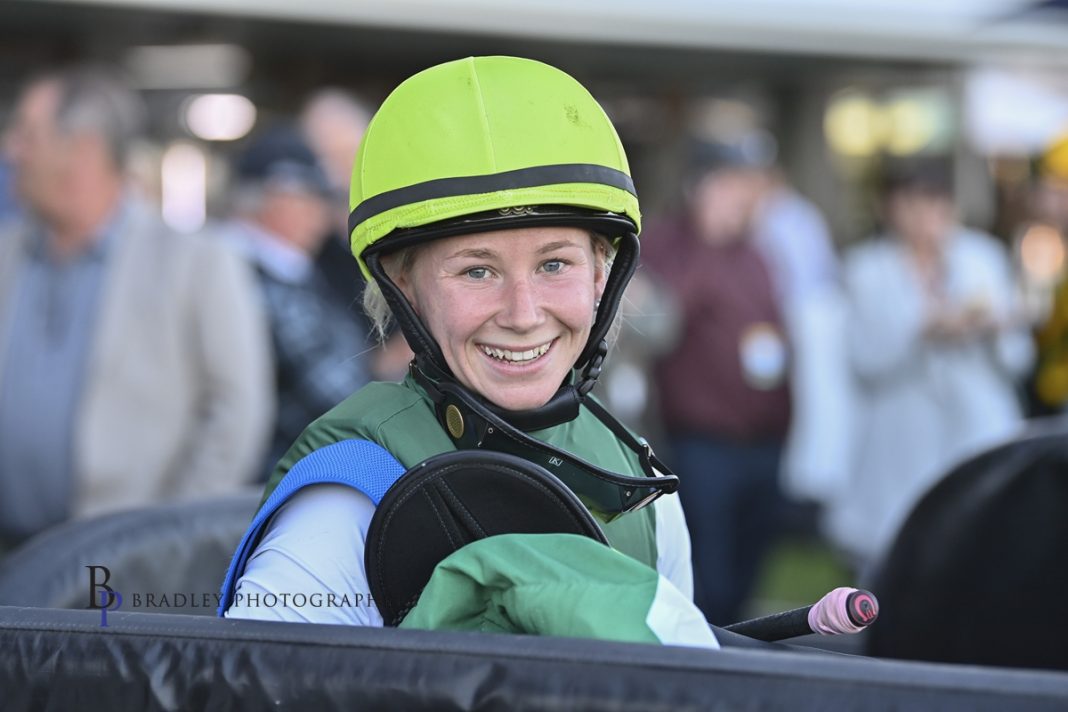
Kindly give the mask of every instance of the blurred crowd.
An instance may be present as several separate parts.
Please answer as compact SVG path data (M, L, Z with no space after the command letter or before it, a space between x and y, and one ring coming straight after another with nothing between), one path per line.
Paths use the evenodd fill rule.
M767 553L799 501L819 511L818 531L858 573L878 562L913 505L955 462L1013 435L1029 411L1058 411L1068 399L1068 286L1056 291L1047 309L1032 309L1020 284L1017 245L959 223L952 165L939 158L886 160L874 194L876 234L835 239L817 206L788 181L772 155L743 143L693 138L678 172L679 211L646 219L642 265L626 296L618 340L599 391L614 411L654 443L682 480L681 494L692 534L698 604L714 624L739 619ZM259 129L233 157L224 211L196 234L179 233L162 220L158 206L128 181L128 157L145 118L137 96L112 74L98 69L74 69L40 76L25 84L4 134L5 171L0 171L0 552L67 519L149 504L216 495L259 483L306 425L371 379L398 379L411 356L398 334L379 344L360 308L363 281L347 247L347 194L352 162L371 113L359 100L333 88L312 93L298 115ZM1043 173L1022 231L1035 224L1068 229L1068 191L1055 175Z
M306 425L372 378L396 378L408 359L401 345L376 349L359 306L363 281L346 248L347 188L351 163L369 115L359 102L333 91L311 96L301 116L260 133L234 157L226 213L195 234L182 234L165 224L158 208L128 177L128 159L145 121L143 103L115 74L101 68L78 68L40 76L26 83L4 134L4 153L10 169L10 204L0 237L0 542L4 549L69 518L182 499L209 497L259 483Z

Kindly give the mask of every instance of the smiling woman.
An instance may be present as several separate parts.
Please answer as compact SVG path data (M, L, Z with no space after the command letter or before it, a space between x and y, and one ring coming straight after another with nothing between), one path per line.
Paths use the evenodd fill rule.
M559 486L590 524L579 528L653 570L648 573L689 610L677 619L701 620L693 606L689 539L675 492L678 481L637 438L589 396L608 350L606 338L624 289L635 267L640 216L627 162L615 130L596 101L573 78L545 64L516 58L487 56L435 66L407 80L390 95L371 122L354 164L350 222L352 250L369 281L364 307L383 333L389 317L396 319L415 355L404 383L368 385L312 424L278 464L264 505L236 555L224 589L223 609L229 616L396 625L415 601L388 602L385 622L376 604L321 611L247 605L255 594L362 592L409 574L382 563L375 533L389 529L411 483L426 480L431 463L446 460L476 470L501 455L525 461ZM445 488L432 508L411 523L405 558L448 542L447 551L494 533L544 531L534 498L507 491L503 475L482 480L477 489ZM701 638L715 646L711 632Z

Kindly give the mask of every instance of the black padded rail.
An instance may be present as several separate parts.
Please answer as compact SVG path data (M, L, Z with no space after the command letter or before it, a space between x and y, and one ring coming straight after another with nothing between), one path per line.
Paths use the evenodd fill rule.
M710 651L569 639L221 620L167 614L111 613L105 630L97 612L0 607L0 706L5 710L261 710L265 709L544 710L686 710L725 709L770 710L885 709L936 710L1063 710L1068 704L1068 674L900 662L765 649L729 649Z
M87 608L90 576L87 566L105 566L111 571L107 584L121 592L139 592L146 603L148 594L153 594L153 606L143 606L143 612L151 612L214 616L217 604L214 600L234 552L256 510L260 495L257 490L217 498L184 502L113 513L86 520L75 520L46 530L0 559L0 606L28 606L44 608ZM124 607L128 610L135 601L127 600Z

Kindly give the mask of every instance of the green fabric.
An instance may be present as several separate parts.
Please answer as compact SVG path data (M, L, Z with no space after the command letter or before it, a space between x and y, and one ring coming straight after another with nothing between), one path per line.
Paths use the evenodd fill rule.
M312 423L279 462L265 488L264 501L294 464L315 450L342 440L358 439L376 442L390 452L407 469L434 455L455 450L455 446L436 419L431 400L409 376L401 383L370 383ZM636 455L627 450L603 424L583 407L577 419L552 428L531 433L532 436L613 472L642 476L642 471ZM614 548L654 568L657 557L654 508L650 506L601 525L605 535Z
M518 633L653 643L662 642L647 622L658 593L659 575L655 570L593 540L571 534L501 535L477 541L455 552L439 564L416 605L402 621L400 628Z
M607 115L584 87L564 72L536 61L511 57L476 57L445 63L420 72L399 85L385 100L368 127L355 160L350 193L350 210L372 197L411 186L447 178L491 175L534 167L573 164L593 164L631 174L623 147ZM368 246L399 228L416 227L478 212L529 205L567 205L627 215L640 230L640 213L636 196L619 188L591 182L546 185L469 195L439 197L394 208L356 224L351 236L351 248L368 280L370 275L360 255Z

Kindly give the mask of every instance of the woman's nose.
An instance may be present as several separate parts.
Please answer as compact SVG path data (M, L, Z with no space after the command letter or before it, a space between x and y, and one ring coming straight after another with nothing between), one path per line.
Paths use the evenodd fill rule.
M540 306L537 289L531 283L529 279L517 279L508 283L504 294L501 295L502 301L500 310L498 314L498 320L501 325L516 331L528 331L539 325L543 318L543 312Z

